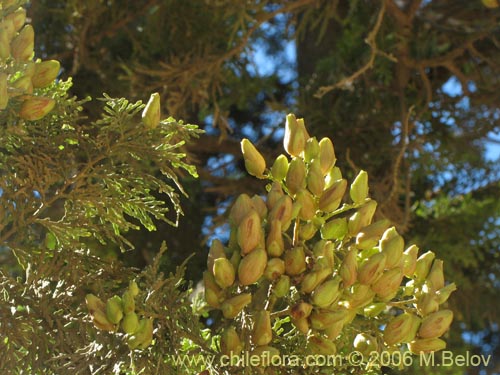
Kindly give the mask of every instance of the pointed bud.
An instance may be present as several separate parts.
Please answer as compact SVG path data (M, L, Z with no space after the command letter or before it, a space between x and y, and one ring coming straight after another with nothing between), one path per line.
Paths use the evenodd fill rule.
M238 227L237 231L237 242L241 249L242 255L248 254L260 244L263 239L263 230L262 230L260 217L256 211L252 209L248 215L242 220Z
M419 248L415 245L411 245L409 248L404 251L403 256L403 271L405 276L408 277L412 277L415 271L418 253Z
M215 281L213 274L208 270L203 273L203 277L205 292L205 299L208 305L215 308L219 308L221 303L223 299L223 293Z
M252 284L256 282L263 276L265 269L267 265L267 254L265 250L261 248L258 248L253 251L244 257L240 262L238 269L238 279L241 285L248 285Z
M229 319L234 319L243 309L246 306L250 303L252 299L252 295L249 293L242 293L231 298L223 302L221 308L224 318Z
M281 154L275 159L275 161L271 169L271 174L276 181L281 181L286 177L289 166L287 157L285 155Z
M320 198L319 203L319 209L327 213L335 211L339 207L347 187L347 181L343 179L337 181L328 189L324 191Z
M11 97L17 96L25 94L32 94L33 92L33 87L31 79L29 76L23 76L18 79L12 84L12 88L16 89L11 93Z
M278 280L276 284L273 289L273 292L276 297L280 298L285 296L290 290L290 286L291 284L289 276L285 275L282 275Z
M0 23L0 31L4 31L7 36L8 41L9 39L9 43L12 40L16 33L15 27L13 21L5 18Z
M337 350L335 344L331 340L316 334L308 337L307 342L307 348L308 352L312 354L323 355L331 355L336 354Z
M121 323L121 326L124 333L129 334L133 334L138 330L139 324L139 320L137 315L134 311L130 313L126 314L125 315Z
M135 297L139 294L139 290L140 291L137 283L135 280L131 280L129 284L128 288L132 296Z
M303 241L307 241L314 237L317 231L317 227L311 222L307 222L307 223L300 225L299 232L299 238Z
M341 179L342 179L342 174L339 168L335 167L328 171L325 177L325 189L327 189L331 187L335 182Z
M355 212L354 214L350 216L348 222L347 221L348 227L348 232L349 236L353 237L357 236L358 232L360 231L362 227L361 220L361 216L359 212Z
M5 20L8 20L12 22L14 29L14 31L18 31L25 24L26 18L26 10L21 7L14 12L10 14L5 17Z
M301 301L296 304L290 308L290 314L291 318L296 320L301 319L308 318L311 314L313 307L311 304Z
M271 280L275 280L279 278L280 276L284 274L285 270L285 264L283 260L279 258L273 258L269 260L268 260L266 268L264 272L264 276L268 279Z
M386 219L383 219L364 227L359 232L356 237L356 246L361 250L366 250L370 249L374 247L378 244L380 239L382 235L385 231L390 225L390 221Z
M320 150L319 143L316 138L317 137L310 137L306 142L304 153L304 161L308 163L310 162L318 156Z
M35 69L34 74L31 79L34 88L43 88L48 86L57 78L60 69L60 65L59 61L55 60L47 60L49 61L37 62L35 65Z
M450 283L441 289L437 291L436 295L438 300L438 304L442 304L447 301L452 292L454 292L457 288L455 284L456 283Z
M328 264L330 269L333 269L334 263L334 256L335 246L333 242L331 241L319 240L321 241L317 241L313 248L313 253L316 259L320 257L324 257L328 260ZM313 269L317 269L316 267Z
M33 54L34 46L34 28L30 25L26 25L12 41L11 44L11 53L14 58L19 61L25 61L30 60Z
M414 273L416 281L421 282L423 282L426 278L429 273L432 263L435 257L435 255L432 251L428 251L422 255L417 259L415 271Z
M331 239L340 240L344 238L347 233L348 229L348 225L346 219L347 218L335 218L325 223L321 228L321 239Z
M375 296L375 292L371 289L369 285L367 285L356 283L351 288L351 290L347 298L349 308L353 310L358 308L363 307L372 302Z
M214 265L215 260L217 259L226 257L223 244L222 244L220 240L216 239L214 239L211 244L208 255L207 262L207 269L213 271Z
M315 289L312 293L312 303L317 306L321 308L325 308L332 304L340 295L339 289L341 278L336 276L334 279L327 281L315 288Z
M19 117L25 120L34 121L38 120L42 118L48 114L54 108L55 104L55 100L50 98L42 97L31 97L23 102L21 108L19 112Z
M292 318L291 321L292 323L298 330L299 331L305 334L307 334L310 328L309 323L307 318L295 319Z
M253 202L251 198L246 194L240 194L236 200L231 208L229 216L229 220L232 225L238 226L241 222L250 212L253 208Z
M418 332L420 338L436 338L443 335L449 328L452 322L453 318L453 312L450 310L443 310L431 314L424 318Z
M223 289L230 287L234 283L235 279L235 271L233 266L229 260L225 258L219 258L214 261L213 272L216 283Z
M105 312L101 310L97 310L92 314L94 326L99 329L107 331L115 331L116 327L113 323L108 320Z
M330 326L339 322L344 323L348 315L348 310L344 309L340 309L334 312L323 310L314 310L310 316L310 320L312 328L319 330L326 330Z
M7 75L4 73L0 73L0 110L4 110L7 107L9 98L7 88L8 90L7 79Z
M261 220L264 220L267 216L268 211L266 203L262 197L258 195L254 195L251 199L254 208L257 212Z
M314 159L310 165L309 168L306 179L307 187L312 194L318 197L322 195L325 185L325 181L322 173L319 159Z
M226 327L221 334L221 339L220 343L221 347L221 352L226 355L236 354L235 355L240 354L243 349L243 345L234 327Z
M261 154L249 140L245 138L241 142L241 149L244 159L246 169L249 174L258 178L264 178L264 173L266 166L265 160Z
M161 108L160 97L159 93L152 93L151 96L142 113L142 120L146 128L153 129L157 127L160 121L161 117Z
M347 288L354 284L357 278L357 249L354 247L350 247L343 261L338 274L342 277L343 285L346 289Z
M382 253L376 253L363 262L359 269L358 274L358 281L362 284L370 285L376 281L381 275L385 267L386 261L386 256Z
M270 226L268 235L266 239L266 246L268 254L273 257L280 257L284 250L284 243L281 228L281 222L277 220L273 220L275 221L270 222Z
M421 316L426 316L430 314L439 310L439 301L437 295L424 293L417 299L417 303L416 304L417 310Z
M408 347L411 352L415 354L435 352L446 348L446 342L440 339L436 338L431 338L429 339L418 339L409 343Z
M122 301L120 297L115 295L107 301L106 306L106 316L109 321L114 324L118 324L121 320L123 317L123 308Z
M308 221L314 217L316 213L316 204L312 195L305 189L300 189L297 193L295 197L296 201L302 206L299 213L299 217L301 220Z
M304 150L306 141L306 131L297 120L294 114L288 114L286 117L285 129L284 142L284 147L287 153L292 156L299 156L302 151Z
M284 256L285 264L285 270L286 274L291 276L295 276L300 274L306 270L306 265L304 249L301 247L296 247L286 251Z
M93 314L94 312L99 310L103 312L105 311L106 305L101 299L92 294L87 294L86 297L86 304L90 314Z
M373 318L377 316L381 313L387 308L387 304L384 302L376 302L378 303L373 303L367 306L363 309L363 315L369 318Z
M135 302L134 297L131 292L130 290L126 290L123 294L122 297L122 301L123 311L126 315L135 311Z
M289 227L291 222L292 216L292 206L293 204L291 199L288 195L284 195L278 200L272 209L268 217L268 221L279 221L281 224L281 229L284 233Z
M428 283L432 290L436 291L441 289L444 287L445 283L443 271L443 261L439 259L434 259L431 269L426 279L426 283Z
M139 321L139 325L134 335L130 336L127 342L130 349L145 349L151 344L153 336L153 320L144 318Z
M3 29L0 26L0 60L5 60L9 57L11 53L10 48L10 41L8 37L8 33Z
M255 320L252 335L252 341L255 345L260 346L269 344L272 340L272 330L271 325L270 312L265 310L261 310L256 312L255 316Z
M352 200L355 204L359 204L363 203L368 196L368 175L366 171L361 170L351 185L350 190L350 196Z
M395 227L391 227L385 231L381 239L379 247L382 253L386 255L386 267L390 269L391 268L396 267L400 265L403 257L404 245L404 241L402 237L397 232Z
M415 315L408 313L404 313L392 319L386 326L384 330L384 341L390 346L401 343L413 341L415 337L420 323L420 319Z
M343 321L333 323L324 330L324 334L331 340L334 340L340 335L345 324Z
M402 281L404 275L401 267L397 267L384 272L382 275L372 286L372 290L376 292L379 297L383 300L391 299L397 292Z
M301 158L295 157L290 163L287 173L285 181L286 186L291 194L296 194L300 189L305 188L306 184L306 167L304 162Z
M327 174L335 164L336 160L333 143L330 139L325 137L320 140L319 145L320 149L319 154L320 164L323 175Z

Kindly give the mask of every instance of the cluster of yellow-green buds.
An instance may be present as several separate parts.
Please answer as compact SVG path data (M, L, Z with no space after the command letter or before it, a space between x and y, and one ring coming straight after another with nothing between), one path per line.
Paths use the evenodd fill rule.
M33 61L34 53L34 29L30 24L25 25L26 17L26 10L18 5L20 1L10 0L2 0L0 4L0 111L13 109L21 119L32 121L41 119L49 113L55 107L55 100L44 95L38 91L52 84L59 73L60 65L58 61L53 60L43 61L39 60Z
M445 285L442 260L435 260L432 251L419 257L416 245L406 247L403 239L387 219L372 222L378 203L369 197L367 172L361 171L350 185L348 199L345 194L349 185L336 164L334 146L329 138L318 139L309 136L303 120L291 114L286 117L284 148L289 156L279 155L268 170L264 158L247 138L242 141L241 146L247 171L257 178L270 180L265 197L240 194L229 212L230 238L226 247L217 239L211 243L204 280L206 303L214 309L220 309L227 323L221 334L221 351L226 354L243 351L279 353L272 345L277 333L272 331L273 319L288 315L295 328L307 337L309 352L319 354L332 354L340 350L398 350L403 343L414 353L441 350L445 344L439 337L447 331L452 321L451 310L438 310L455 288L454 284ZM354 333L355 329L346 329L355 319L374 322L375 331ZM235 319L242 319L250 324L233 324Z
M120 331L124 334L130 349L144 349L151 345L153 338L153 319L146 317L140 317L136 307L135 298L139 293L139 289L136 281L131 281L128 287L121 296L114 295L105 302L91 293L86 296L86 303L96 328L107 331L116 332Z

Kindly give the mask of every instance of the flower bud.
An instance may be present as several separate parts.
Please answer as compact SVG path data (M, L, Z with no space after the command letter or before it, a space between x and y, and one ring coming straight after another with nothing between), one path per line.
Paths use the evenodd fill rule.
M240 261L238 269L238 279L241 285L249 285L254 283L258 281L263 275L267 265L267 255L266 251L262 248L258 248L253 251L247 255Z
M439 259L434 259L433 263L430 271L426 278L426 282L430 285L431 289L435 291L442 289L444 287L445 283L443 271L443 261Z
M221 352L226 355L232 355L232 354L236 355L240 354L243 349L243 345L234 327L226 327L221 334L220 344L221 348Z
M261 310L256 312L255 316L255 320L252 335L252 343L258 346L266 345L270 343L272 339L272 329L271 325L270 312L265 310Z
M264 276L268 279L271 280L275 280L279 278L280 276L284 274L285 270L285 264L283 260L279 258L273 258L269 260L268 260L266 268L264 272Z
M347 222L345 218L335 218L325 223L321 228L321 239L332 239L339 240L344 238L348 230L348 226Z
M317 231L317 227L312 223L314 222L308 222L299 226L299 237L302 241L306 241L311 239L312 238L313 238Z
M435 257L435 255L432 251L428 251L422 255L417 259L416 266L414 274L417 282L423 282L426 278L429 273L431 265Z
M456 283L450 283L441 289L437 291L436 295L439 304L442 304L447 301L452 292L454 292L457 288L455 284Z
M308 318L311 314L313 307L311 304L301 301L291 307L290 312L290 314L291 318L296 320L299 319Z
M284 147L287 153L292 156L299 156L305 147L307 133L305 129L302 124L297 121L296 117L292 114L288 114L286 117L284 141Z
M334 167L328 171L325 177L325 189L327 189L331 187L335 182L341 179L342 179L342 174L339 168L338 167Z
M153 336L153 320L144 318L139 321L139 325L134 335L129 337L127 343L130 349L145 349L151 344Z
M340 295L339 289L341 278L337 276L333 279L325 282L314 289L311 300L314 305L321 308L325 308L332 304Z
M135 302L134 297L131 292L130 290L127 290L123 293L122 298L122 302L123 310L124 314L128 314L134 312L135 310Z
M139 294L139 290L140 291L137 283L135 280L131 280L129 283L128 289L133 297L135 297Z
M229 220L231 225L238 226L241 222L250 212L254 208L254 204L251 198L246 194L240 194L236 200L231 208L229 216Z
M241 142L241 149L244 159L246 169L249 174L258 178L264 178L264 173L266 166L265 160L261 154L249 140L245 138Z
M227 300L222 303L221 308L224 318L229 319L233 319L242 311L244 307L251 303L252 297L251 293L242 293L231 298Z
M387 304L384 302L376 302L378 303L373 303L367 306L363 309L363 315L369 318L373 318L377 316L387 308Z
M403 271L405 276L408 277L412 277L415 271L418 253L419 248L415 245L411 245L409 248L404 251L403 256Z
M305 334L307 334L310 328L309 323L307 318L295 319L292 318L291 321L294 326L301 332Z
M408 347L411 352L415 354L435 352L446 348L446 342L440 339L436 338L430 338L428 339L418 339L409 343Z
M153 129L157 127L160 121L161 117L161 108L160 97L159 93L152 93L151 96L142 113L142 120L147 129Z
M47 60L49 61L37 62L35 65L35 69L34 74L31 79L34 88L43 88L48 86L57 78L60 69L60 65L59 61L55 60Z
M6 60L10 55L10 41L8 37L8 33L3 29L0 26L0 60Z
M333 270L334 263L335 263L334 259L335 245L332 241L328 241L320 240L314 245L313 250L314 256L315 256L317 260L319 257L323 257L327 259L330 270ZM315 264L314 269L318 269Z
M9 41L10 42L14 37L16 33L16 28L15 30L14 22L10 19L4 18L0 23L0 31L1 31L5 32Z
M364 204L359 208L357 212L359 213L360 217L360 224L361 228L363 228L371 224L374 215L377 207L377 203L375 200L369 199L368 199L365 204Z
M7 88L8 90L7 79L7 75L4 73L0 73L0 110L4 110L7 107L9 98Z
M26 18L26 11L24 8L20 7L14 12L10 14L5 17L5 20L8 20L12 22L14 29L14 31L18 31L25 24Z
M33 92L33 87L31 79L29 76L23 76L18 79L12 84L12 88L14 88L14 92L11 92L11 97L17 96L25 94L32 94Z
M310 272L305 275L300 284L300 291L303 293L311 293L321 282L318 272Z
M86 297L86 304L90 314L92 314L96 311L100 310L100 311L104 312L106 305L101 299L92 294L87 294Z
M135 312L131 312L127 314L126 313L121 323L121 326L124 333L129 334L133 334L138 330L139 324L139 320L137 315Z
M203 273L203 277L205 293L205 299L208 305L215 308L219 308L221 303L223 299L223 293L215 281L213 274L207 270Z
M308 170L306 179L307 187L311 193L315 196L319 197L323 192L325 185L325 181L322 173L319 159L314 159L311 163Z
M299 214L299 218L302 220L307 221L311 220L316 214L316 204L312 195L305 189L300 189L296 194L295 198L297 203L299 203L301 206Z
M385 254L381 253L376 253L367 259L360 267L358 273L358 281L362 284L370 285L376 281L381 275L385 267L386 262L386 258Z
M324 334L331 340L335 340L340 334L345 324L343 321L339 321L334 323L329 326L324 330Z
M310 335L307 339L307 349L311 354L324 355L331 355L336 354L337 350L335 344L331 340L316 334L314 335Z
M420 319L415 315L408 313L404 313L392 319L385 327L383 337L386 344L390 346L401 343L406 343L414 340L416 334L420 323Z
M291 194L296 194L300 190L306 186L306 167L304 162L301 158L295 157L290 163L285 180L286 187Z
M11 44L11 53L14 58L19 61L26 61L32 58L34 47L34 28L30 25L26 25L12 41Z
M426 316L434 312L438 311L439 307L439 301L437 295L433 294L424 293L417 299L417 303L416 304L417 310L421 316Z
M272 209L268 216L268 221L273 221L278 220L281 224L281 229L284 233L289 227L291 222L292 216L292 206L293 204L291 199L288 195L284 195L278 200Z
M235 271L233 266L229 260L225 258L219 258L214 261L213 272L216 283L223 289L230 287L234 283L235 279Z
M361 229L356 238L356 246L361 250L367 250L372 248L376 246L379 242L380 238L385 231L390 225L390 221L386 219L382 219Z
M263 231L261 225L261 221L259 216L256 211L252 209L248 215L242 220L238 227L237 232L237 240L239 247L240 245L242 255L248 254L260 244L263 239Z
M222 258L226 257L226 256L223 245L219 239L214 239L211 244L209 250L207 261L207 269L212 271L214 267L214 263L216 259Z
M21 108L19 112L19 117L25 120L34 121L38 120L42 118L48 114L54 108L55 104L55 100L50 98L42 97L31 97L23 102Z
M255 195L251 198L254 209L258 214L261 220L264 220L267 216L268 211L266 203L262 197L258 195Z
M386 262L385 266L389 269L401 265L401 261L403 256L404 246L404 241L402 237L397 232L395 227L391 227L385 231L381 239L379 247L381 251L386 257Z
M350 196L352 200L355 204L359 204L363 203L368 196L368 175L366 171L361 170L351 185L350 190Z
M443 335L449 328L453 319L453 312L450 310L442 310L431 314L424 318L418 332L419 337L424 338L436 338Z
M348 221L347 224L348 232L349 236L354 237L358 234L362 227L361 222L361 216L359 212L355 212L354 214L350 216Z
M284 250L284 243L281 228L281 222L277 220L273 220L270 224L269 232L266 239L266 246L268 254L273 257L280 257Z
M372 302L375 296L375 292L371 289L369 285L367 285L356 283L351 288L351 290L347 298L348 307L353 310L358 308L363 307Z
M290 285L291 285L289 276L285 275L281 275L281 276L276 283L273 289L273 292L276 297L280 298L285 296L290 290Z
M301 247L296 247L286 251L284 255L285 265L285 273L291 276L295 276L300 274L306 270L306 265L304 249Z
M320 148L319 147L319 143L316 138L317 137L310 137L306 142L304 153L304 161L308 163L312 161L314 159L319 155Z
M281 154L275 159L275 161L271 169L271 174L276 181L281 181L286 177L289 166L287 157L285 155Z
M350 247L343 261L338 274L342 277L343 285L346 289L347 288L354 284L357 278L357 249L354 247Z
M327 213L335 211L339 207L345 192L347 185L347 181L344 179L342 179L337 181L328 189L324 191L320 198L319 203L319 209Z
M267 198L266 203L269 210L272 210L276 204L284 195L281 185L279 182L274 182L271 186L271 188L267 195Z
M107 331L115 331L116 327L113 323L108 320L105 312L101 310L97 310L92 314L94 326L99 329Z
M323 175L326 175L335 164L336 160L333 143L330 139L325 137L320 140L319 145L320 149L319 154L320 164Z
M341 309L336 311L316 310L313 311L310 316L310 320L312 328L319 330L326 330L330 326L336 323L340 322L344 323L348 315L348 310L344 309Z
M107 301L106 306L106 316L109 321L114 324L118 324L121 320L123 317L123 308L122 301L120 297L115 295Z
M372 290L376 292L379 297L383 300L387 300L392 298L397 292L402 281L404 275L401 267L397 267L384 272L382 275L372 286Z

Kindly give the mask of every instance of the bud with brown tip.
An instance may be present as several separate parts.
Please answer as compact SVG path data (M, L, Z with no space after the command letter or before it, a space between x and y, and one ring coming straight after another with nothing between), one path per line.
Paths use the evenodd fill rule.
M414 340L420 323L420 319L415 315L408 313L403 313L390 321L386 326L384 330L384 340L389 346L405 342L406 343Z
M386 262L386 258L385 254L381 253L376 253L363 262L359 269L358 274L358 281L362 284L370 285L376 281L381 275L385 267Z
M264 276L268 279L271 280L275 280L279 278L280 276L284 274L285 270L285 264L283 260L279 258L273 258L269 260L268 260L266 268L264 272Z
M272 209L268 216L268 221L272 222L276 220L280 222L282 231L286 231L289 227L291 223L292 215L292 208L293 204L291 199L288 195L284 195L278 200Z
M32 97L24 101L19 112L19 117L25 120L34 121L38 120L46 116L50 112L51 112L55 105L55 100L50 98L42 97Z
M241 149L244 159L246 169L249 174L258 178L264 178L264 172L266 167L266 163L264 158L251 142L246 138L241 141Z
M435 338L443 335L449 328L453 319L453 312L450 310L442 310L431 314L424 318L418 332L419 337L424 338Z

